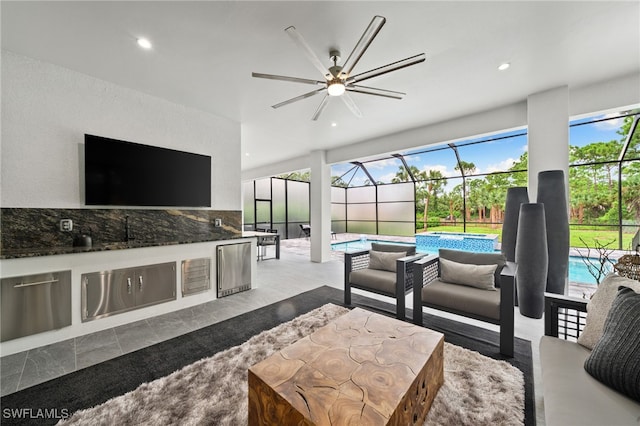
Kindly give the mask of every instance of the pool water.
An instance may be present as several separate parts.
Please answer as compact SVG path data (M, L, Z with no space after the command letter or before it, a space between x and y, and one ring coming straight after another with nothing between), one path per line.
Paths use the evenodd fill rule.
M591 275L582 259L578 256L569 256L569 281L595 285L597 284L595 278ZM406 246L411 246L415 244L411 243L380 240L368 240L357 240L335 243L331 245L332 250L341 251L351 251L371 249L371 243L373 242L377 243L401 245ZM420 253L437 254L438 250L434 248L425 251L419 250ZM594 264L598 259L593 259Z

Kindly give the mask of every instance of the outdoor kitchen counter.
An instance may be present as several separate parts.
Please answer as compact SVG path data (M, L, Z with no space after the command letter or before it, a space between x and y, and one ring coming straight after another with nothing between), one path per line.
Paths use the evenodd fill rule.
M12 259L59 255L81 253L108 251L121 250L137 248L157 247L166 246L223 241L246 238L241 234L235 235L225 235L218 238L214 238L184 241L138 241L122 242L100 243L94 244L90 247L77 247L69 246L28 248L2 250L0 254L0 259Z

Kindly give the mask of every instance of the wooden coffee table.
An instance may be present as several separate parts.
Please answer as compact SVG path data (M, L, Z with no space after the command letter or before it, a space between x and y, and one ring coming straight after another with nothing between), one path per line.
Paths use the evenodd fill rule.
M364 310L356 307L350 312L250 368L248 372L249 396L249 425L405 425L422 424L443 381L443 334Z

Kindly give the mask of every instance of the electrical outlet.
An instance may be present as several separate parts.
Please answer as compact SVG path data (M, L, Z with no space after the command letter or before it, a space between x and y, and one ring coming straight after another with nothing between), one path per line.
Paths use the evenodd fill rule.
M60 231L67 232L71 232L73 229L73 221L70 219L62 219L60 222Z
M221 227L222 225L222 220L221 218L217 218L215 219L214 220L214 227Z

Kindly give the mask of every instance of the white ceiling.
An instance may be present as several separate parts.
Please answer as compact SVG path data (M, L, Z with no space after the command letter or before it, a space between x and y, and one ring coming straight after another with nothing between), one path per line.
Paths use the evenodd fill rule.
M243 170L305 155L314 150L332 148L521 101L530 94L563 85L574 88L640 71L640 1L473 2L397 1L390 2L368 1L225 2L221 1L63 2L1 2L2 48L65 67L133 89L242 123ZM408 93L402 101L358 94L352 95L365 117L356 119L341 101L334 98L317 122L310 119L321 99L321 95L274 110L269 106L312 90L313 86L252 78L251 71L316 79L322 77L283 30L293 24L328 67L328 49L338 47L345 59L374 15L385 16L388 20L354 71L361 72L423 52L428 56L424 63L366 81L366 85ZM142 51L134 41L141 36L149 37L155 47L150 51ZM499 72L496 66L505 61L513 64L508 71Z

